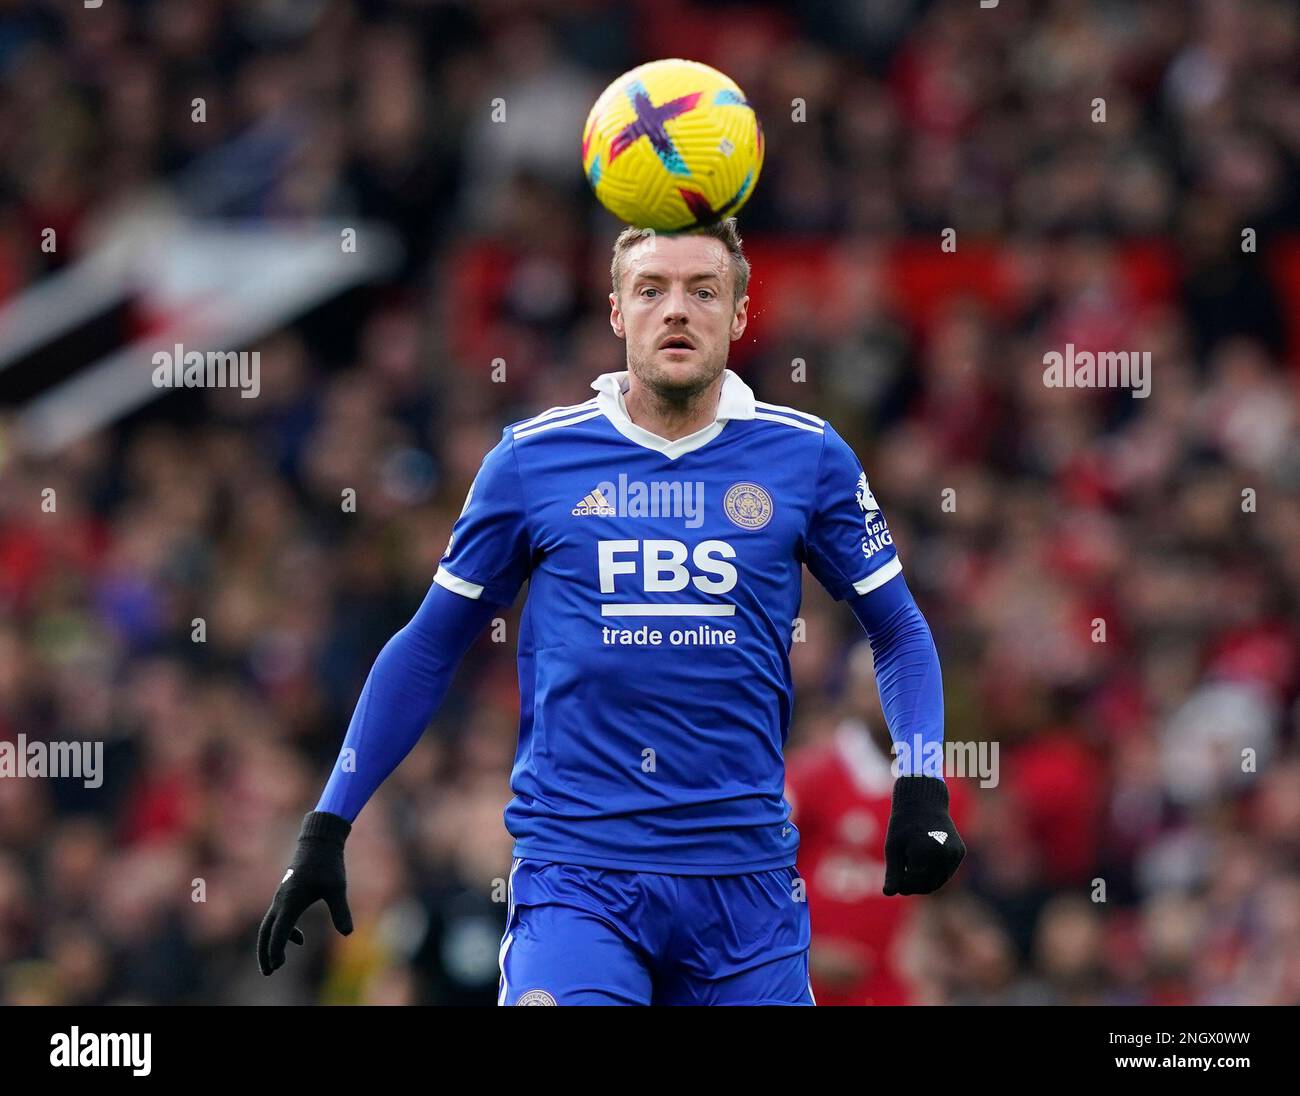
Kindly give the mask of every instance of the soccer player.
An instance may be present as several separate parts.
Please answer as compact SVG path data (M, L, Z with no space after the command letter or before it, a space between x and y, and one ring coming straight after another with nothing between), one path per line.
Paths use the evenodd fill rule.
M458 662L484 625L529 582L518 644L520 734L505 822L515 841L498 1000L502 1004L810 1004L808 903L795 867L798 838L784 794L783 748L793 707L789 652L805 564L834 598L847 601L873 645L882 704L895 741L916 744L893 787L883 890L886 895L929 893L951 878L965 852L951 819L941 762L942 698L940 667L930 632L906 585L888 527L858 459L828 423L809 413L762 402L726 364L729 345L746 331L749 270L733 218L705 229L667 236L629 227L613 246L610 323L626 347L627 370L597 377L594 398L514 423L482 463L423 605L380 654L361 694L337 763L258 933L259 964L266 975L284 963L287 941L303 942L295 921L316 900L325 899L338 932L350 933L342 850L352 822L375 789L411 749L439 705Z

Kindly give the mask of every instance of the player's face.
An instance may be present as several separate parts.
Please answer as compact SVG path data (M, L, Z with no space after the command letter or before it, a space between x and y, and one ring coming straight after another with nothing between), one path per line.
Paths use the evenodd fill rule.
M689 395L707 388L725 370L730 342L742 336L746 325L748 296L734 302L731 261L725 246L709 236L657 236L640 242L626 254L620 295L610 294L612 328L627 343L628 368L640 382L664 395Z

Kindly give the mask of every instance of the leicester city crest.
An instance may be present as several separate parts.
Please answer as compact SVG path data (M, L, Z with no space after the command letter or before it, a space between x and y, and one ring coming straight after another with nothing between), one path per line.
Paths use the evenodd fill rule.
M516 1006L555 1006L557 1003L555 999L549 992L539 989L534 989L522 994L516 1002Z
M751 482L740 482L729 488L724 498L724 510L728 518L739 527L746 529L760 529L770 521L773 511L773 503L770 495L763 487Z

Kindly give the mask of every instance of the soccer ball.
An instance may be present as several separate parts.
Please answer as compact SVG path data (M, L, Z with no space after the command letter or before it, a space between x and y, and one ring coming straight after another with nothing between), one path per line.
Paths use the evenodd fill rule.
M764 148L759 120L739 87L724 74L704 64L682 59L664 59L642 65L615 79L593 105L584 128L581 148L583 169L598 200L617 217L635 226L669 232L705 225L736 213L752 194L762 167Z

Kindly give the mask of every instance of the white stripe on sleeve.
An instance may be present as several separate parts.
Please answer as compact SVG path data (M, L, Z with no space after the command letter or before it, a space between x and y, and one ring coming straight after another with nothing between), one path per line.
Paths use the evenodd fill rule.
M855 583L853 587L857 594L864 595L878 588L901 573L901 560L897 556L882 567Z
M434 578L435 583L453 592L468 598L476 600L481 597L484 587L459 578L439 566Z

